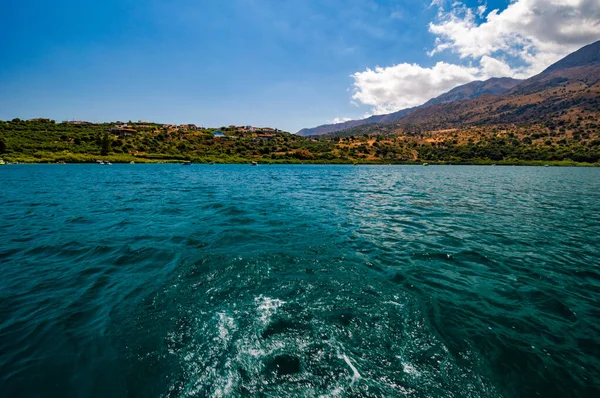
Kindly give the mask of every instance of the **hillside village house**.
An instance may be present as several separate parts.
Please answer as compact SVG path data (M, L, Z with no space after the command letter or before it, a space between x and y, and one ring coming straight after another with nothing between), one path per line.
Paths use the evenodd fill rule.
M107 131L111 134L113 134L121 136L131 136L137 134L137 131L133 129L118 126Z
M77 121L74 120L70 121L64 121L63 123L74 125L93 125L93 123L88 121Z
M194 124L180 124L179 126L163 125L166 127L172 127L176 128L181 131L197 131L202 129Z
M216 138L224 138L226 137L224 133L220 131L216 131L213 133L213 137Z

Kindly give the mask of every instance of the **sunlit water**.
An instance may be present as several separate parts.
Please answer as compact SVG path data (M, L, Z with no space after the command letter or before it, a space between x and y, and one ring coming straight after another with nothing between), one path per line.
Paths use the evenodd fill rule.
M345 166L147 165L13 165L0 167L0 397L93 397L265 396L564 397L600 396L600 169L496 167Z

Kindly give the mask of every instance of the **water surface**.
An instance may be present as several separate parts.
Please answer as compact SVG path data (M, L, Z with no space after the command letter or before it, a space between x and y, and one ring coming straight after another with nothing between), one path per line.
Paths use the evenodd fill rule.
M0 167L0 393L5 397L307 396L522 397L548 396L591 397L600 394L600 169L450 166L374 166L118 165L15 165Z

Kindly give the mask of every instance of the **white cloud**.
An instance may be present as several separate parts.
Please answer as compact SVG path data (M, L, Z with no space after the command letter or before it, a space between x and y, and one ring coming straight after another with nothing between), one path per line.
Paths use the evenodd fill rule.
M429 24L429 29L436 37L433 50L428 55L433 56L444 51L450 51L459 55L463 63L459 65L440 62L429 68L407 63L386 67L378 67L353 74L354 84L353 100L372 107L371 113L378 114L387 113L418 105L459 85L475 80L506 76L518 78L526 78L538 73L561 58L585 45L600 39L600 0L514 0L503 10L488 10L484 4L470 9L461 2L442 0L433 0L429 6L438 8L437 20Z
M416 64L401 64L383 68L378 67L353 74L355 90L352 98L364 104L372 106L374 114L381 114L393 112L397 110L420 105L429 99L441 94L457 86L480 78L481 74L478 68L448 64L444 62L438 62L433 68L424 68Z
M477 10L477 14L480 18L484 18L483 17L487 8L485 5L480 5L482 6L478 6Z
M342 123L353 119L344 117L341 118L337 117L330 121L329 120L329 124L337 124Z
M480 64L481 76L486 78L491 77L503 77L507 76L511 77L520 78L527 77L519 72L515 70L506 62L500 59L495 58L485 55L480 59L479 64Z
M430 4L430 7L437 6L441 8L442 8L445 2L445 0L432 0Z
M429 31L437 36L434 53L446 50L451 50L459 54L461 58L479 60L485 56L490 57L505 54L516 59L521 64L515 69L517 73L532 75L540 72L547 66L579 48L600 38L600 0L517 0L508 5L503 11L493 10L489 12L482 23L477 23L476 14L480 9L475 12L462 4L447 12L441 12L438 22L429 24ZM485 10L479 16L484 16Z

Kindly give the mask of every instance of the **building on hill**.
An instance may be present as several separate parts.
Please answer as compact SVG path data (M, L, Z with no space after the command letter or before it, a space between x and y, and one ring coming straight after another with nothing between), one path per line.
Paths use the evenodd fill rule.
M260 128L256 130L263 133L269 133L276 134L280 132L281 132L281 130L273 128L267 127L262 127L264 128Z
M224 138L226 137L224 133L220 131L217 131L213 132L213 137L216 138Z
M131 136L137 134L136 130L123 127L116 127L108 130L109 133L121 136Z
M88 121L77 121L74 120L70 121L66 121L63 123L74 125L93 125L93 123Z

